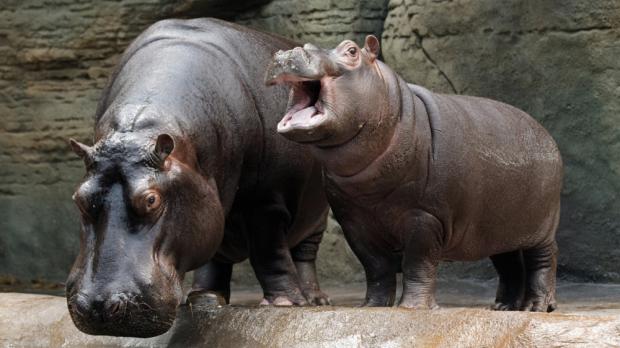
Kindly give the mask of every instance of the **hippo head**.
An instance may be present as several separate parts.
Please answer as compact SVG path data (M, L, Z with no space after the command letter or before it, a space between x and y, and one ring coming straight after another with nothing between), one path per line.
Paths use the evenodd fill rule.
M348 142L359 134L371 119L383 99L380 93L387 93L383 87L381 71L378 66L379 43L376 37L371 35L366 37L363 49L351 40L345 40L332 50L320 49L310 44L287 51L280 51L276 53L267 70L265 81L267 85L280 84L291 84L288 110L277 126L277 131L288 139L301 143L307 143L326 148L342 145Z
M67 280L66 289L69 311L76 326L85 333L103 335L150 337L166 332L174 321L176 309L182 298L181 283L185 272L204 264L215 253L223 235L224 216L214 183L200 175L195 154L181 137L174 138L166 133L114 132L100 140L92 147L70 140L73 150L85 161L87 174L72 197L81 215L80 251Z

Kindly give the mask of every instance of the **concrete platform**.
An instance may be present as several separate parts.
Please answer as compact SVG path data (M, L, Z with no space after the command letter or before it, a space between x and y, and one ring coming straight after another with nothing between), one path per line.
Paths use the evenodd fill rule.
M363 295L363 285L326 289L338 306L318 308L280 308L251 306L260 299L260 292L249 290L234 290L231 306L208 307L204 306L181 306L174 328L164 335L150 339L122 338L84 335L73 326L63 297L49 295L14 293L0 293L0 347L191 347L195 346L224 347L551 347L567 346L586 347L620 346L620 285L582 284L562 283L558 288L560 311L551 314L512 312L495 312L487 309L493 298L493 282L460 282L452 281L440 283L438 300L443 309L432 311L419 311L394 308L356 308L352 306L360 301Z

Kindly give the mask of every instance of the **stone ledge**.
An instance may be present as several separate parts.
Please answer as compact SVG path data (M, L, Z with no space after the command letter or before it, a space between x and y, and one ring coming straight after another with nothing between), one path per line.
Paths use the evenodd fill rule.
M359 308L345 307L303 308L285 308L234 306L181 308L174 328L164 335L149 339L122 338L84 335L74 327L66 309L65 298L56 296L10 293L1 293L0 298L0 347L162 347L166 346L191 347L198 346L221 347L424 347L518 347L578 346L620 346L620 311L616 310L598 312L592 309L581 314L551 314L512 312L496 312L482 309L450 308L433 311L419 311L394 308Z

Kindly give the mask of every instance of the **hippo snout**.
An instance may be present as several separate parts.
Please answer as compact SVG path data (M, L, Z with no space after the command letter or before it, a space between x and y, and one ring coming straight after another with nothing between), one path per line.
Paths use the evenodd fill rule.
M68 292L68 309L76 327L87 334L98 335L145 337L157 336L164 333L171 327L175 317L177 301L171 298L167 299L138 289L130 290L122 290L118 289L105 291L105 290L84 288L78 291Z
M267 69L264 82L268 85L273 85L285 82L292 82L314 80L319 80L327 75L331 75L335 76L340 73L337 67L329 58L328 54L315 46L310 44L307 44L302 47L297 47L287 51L278 51L274 56Z
M105 298L101 295L91 296L81 293L76 295L74 300L69 302L69 307L83 320L101 323L111 322L118 319L122 315L123 311L127 307L130 298L127 294L121 293L114 294L108 298Z
M119 293L106 298L99 295L93 297L82 294L78 294L68 302L69 311L76 326L83 332L94 335L126 336L141 337L152 337L165 333L171 327L175 317L176 306L163 306L159 304L155 304L140 297Z

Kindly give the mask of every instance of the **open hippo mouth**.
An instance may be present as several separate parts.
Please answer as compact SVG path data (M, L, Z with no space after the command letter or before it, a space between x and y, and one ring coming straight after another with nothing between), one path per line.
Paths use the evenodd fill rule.
M278 133L286 133L295 130L306 131L306 134L311 135L316 127L322 123L326 118L325 110L323 102L321 98L321 80L306 80L302 81L291 82L291 90L289 98L288 110L283 118L278 124Z
M265 81L267 85L285 84L291 86L287 111L277 126L277 132L291 140L302 143L312 143L321 142L329 138L328 129L331 122L331 113L325 101L327 84L332 76L328 73L321 57L316 57L316 51L308 51L299 47L292 50L277 53L267 70Z

